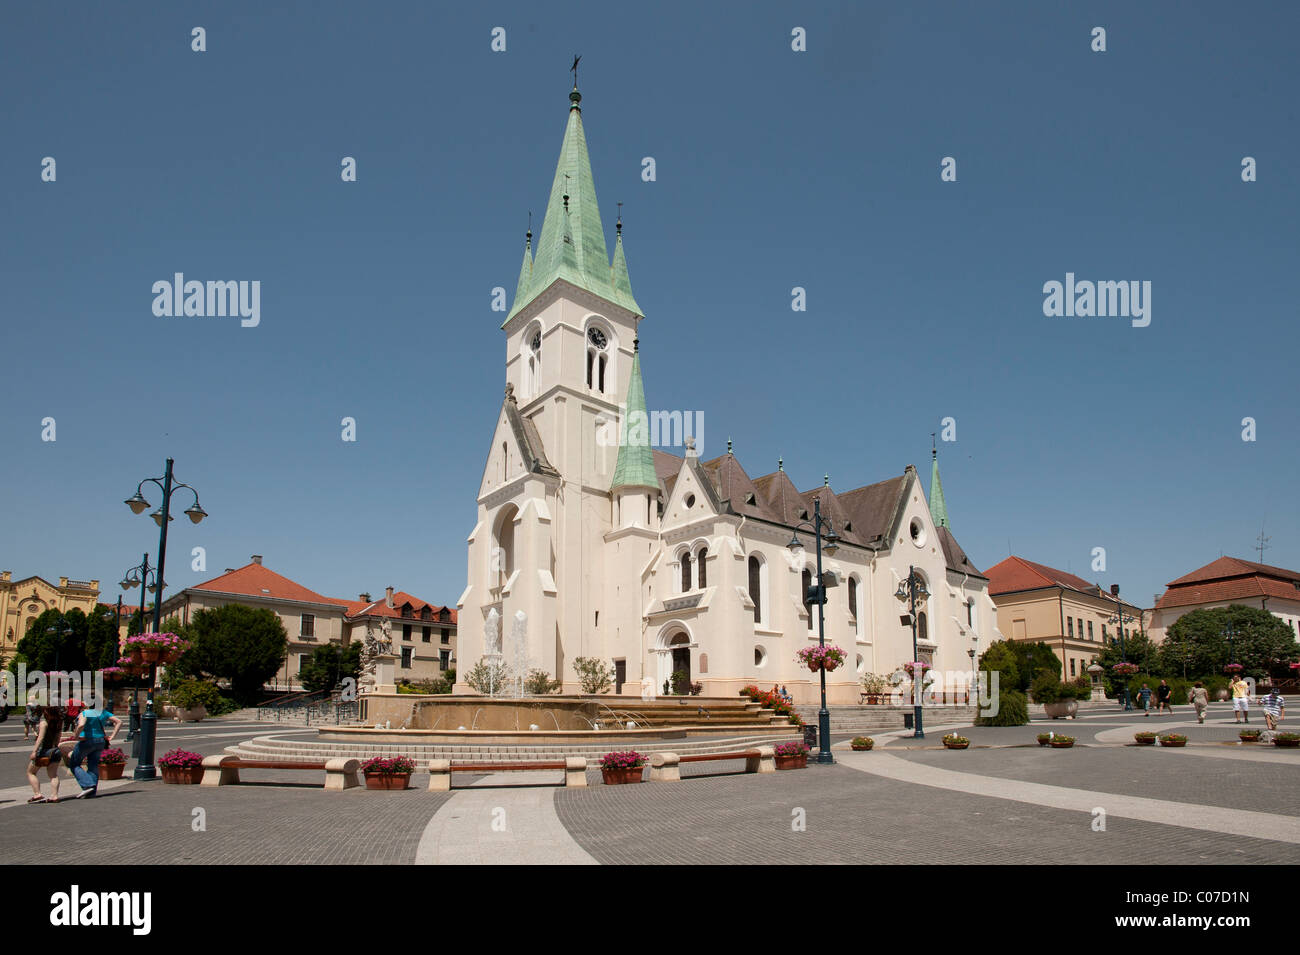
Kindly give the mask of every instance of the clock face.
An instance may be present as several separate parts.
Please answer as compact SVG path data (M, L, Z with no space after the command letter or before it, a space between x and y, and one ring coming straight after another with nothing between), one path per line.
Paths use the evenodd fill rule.
M606 337L600 329L593 327L589 329L588 336L589 342L598 349L602 349L606 347L607 343Z

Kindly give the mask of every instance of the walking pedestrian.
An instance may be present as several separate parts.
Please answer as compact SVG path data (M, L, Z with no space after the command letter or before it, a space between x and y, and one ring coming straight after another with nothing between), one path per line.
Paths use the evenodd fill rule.
M41 705L29 696L26 703L23 720L24 732L24 740L29 740L31 732L36 730L40 722L41 716Z
M68 760L69 768L83 789L75 798L97 797L98 772L101 754L113 740L123 722L96 700L80 713L76 726L77 741ZM81 765L84 760L88 765L84 770Z
M1172 708L1170 700L1172 692L1166 681L1162 679L1159 686L1156 691L1157 705L1157 711L1166 710L1172 714Z
M57 766L63 757L59 744L64 715L61 707L44 705L41 709L41 717L37 727L35 743L31 752L26 774L34 794L27 803L58 802L59 779ZM42 767L46 767L51 786L51 795L47 798L41 792L38 771Z
M1275 731L1284 718L1285 700L1274 685L1269 687L1270 693L1259 700L1264 710L1267 729L1269 733Z
M1234 715L1234 722L1241 722L1244 716L1244 722L1249 723L1249 686L1239 673L1234 676L1231 686Z
M1149 718L1150 712L1150 705L1152 696L1152 692L1148 685L1144 683L1139 693L1140 702L1141 706L1144 711L1144 716Z
M1203 686L1202 682L1197 681L1192 690L1190 696L1190 701L1195 709L1199 723L1203 723L1209 700L1207 689Z

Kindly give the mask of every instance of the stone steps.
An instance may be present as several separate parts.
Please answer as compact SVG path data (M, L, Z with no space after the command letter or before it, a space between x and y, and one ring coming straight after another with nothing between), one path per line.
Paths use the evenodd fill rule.
M596 745L579 743L564 745L440 744L413 744L391 743L355 744L327 741L284 740L263 737L226 747L226 753L250 759L264 759L314 761L335 757L369 758L373 756L407 755L419 762L429 759L523 761L570 756L582 756L593 761L616 748L611 744ZM719 753L802 738L793 728L789 735L738 736L723 738L693 738L653 741L640 741L627 747L646 753L668 751L682 755Z
M883 705L870 705L854 706L828 706L830 717L830 730L832 734L856 734L903 729L905 716L913 712L912 708ZM973 723L977 710L975 706L927 706L922 718L929 723ZM796 705L795 710L806 723L812 726L818 725L818 705Z

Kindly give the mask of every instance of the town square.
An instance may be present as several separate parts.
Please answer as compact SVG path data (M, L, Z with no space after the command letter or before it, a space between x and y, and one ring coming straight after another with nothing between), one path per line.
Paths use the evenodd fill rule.
M183 912L171 866L213 866L215 900L240 898L219 867L800 865L873 867L870 896L903 878L961 886L959 907L1033 901L1026 925L1047 926L1059 900L1035 888L1036 867L1068 867L1083 930L1269 928L1287 911L1279 889L1300 853L1300 511L1292 503L1300 453L1292 390L1296 124L1277 120L1295 80L1293 9L1268 3L1251 19L1213 2L1062 10L1010 0L991 4L668 7L636 13L583 3L475 9L326 3L309 19L289 6L135 8L140 23L28 7L5 14L18 46L0 74L32 95L11 102L10 232L4 354L7 513L0 538L0 858L33 874L23 904L53 928L169 934ZM209 141L139 142L152 116L181 112L224 130ZM1144 140L1136 150L1085 134L1062 146L1061 115L1104 115Z

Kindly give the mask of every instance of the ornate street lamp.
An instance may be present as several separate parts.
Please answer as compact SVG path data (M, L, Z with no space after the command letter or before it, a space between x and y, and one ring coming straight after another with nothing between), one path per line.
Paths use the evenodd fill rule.
M1116 614L1109 617L1108 622L1117 625L1121 651L1121 662L1127 662L1126 655L1124 630L1125 624L1132 622L1135 618L1124 613L1123 604L1119 597L1120 589L1119 584L1111 584L1110 592L1116 603L1117 607ZM1128 683L1128 674L1124 674L1123 695L1123 710L1128 711L1132 710L1131 698Z
M137 586L141 588L140 606L141 632L145 631L145 591L153 593L157 602L157 595L160 589L156 572L149 564L148 554L144 553L141 564L128 569L119 586L125 591L130 590ZM139 706L139 692L141 688L141 675L136 674L129 708L128 741L133 741L132 758L139 760L140 751L141 717ZM121 601L119 596L119 609Z
M820 497L814 499L814 515L812 523L802 522L793 528L791 541L788 546L792 553L796 554L804 548L797 534L801 528L812 531L815 537L817 569L816 583L810 587L806 596L809 604L816 602L818 606L819 646L825 647L824 620L827 584L822 569L822 554L823 548L828 556L833 556L838 548L839 539L830 520L821 516L820 509ZM821 696L818 733L819 741L818 763L829 764L834 762L830 747L830 726L826 695L826 671L823 666L820 673L820 688ZM822 529L827 531L823 542Z
M176 490L184 488L194 494L194 504L184 512L196 525L207 515L200 506L197 491L185 483L173 483L173 459L167 458L163 477L145 479L140 482L134 495L125 502L136 515L143 513L150 505L140 492L144 483L154 483L162 492L161 506L153 516L160 528L159 561L156 571L154 589L154 632L160 632L162 620L161 613L162 598L165 587L165 559L171 497ZM154 685L156 681L156 662L150 662L148 676L146 710L141 719L141 752L134 774L135 780L150 780L158 776L153 762L156 736L156 714L154 710ZM143 594L141 606L143 622Z
M905 625L910 622L912 631L913 659L912 689L914 709L914 738L924 738L921 695L917 691L919 686L924 689L924 673L921 667L917 643L917 628L918 624L917 607L919 602L923 607L926 598L930 595L922 577L918 574L914 566L909 566L909 574L900 583L895 595L901 602L910 603L910 609L899 617Z

